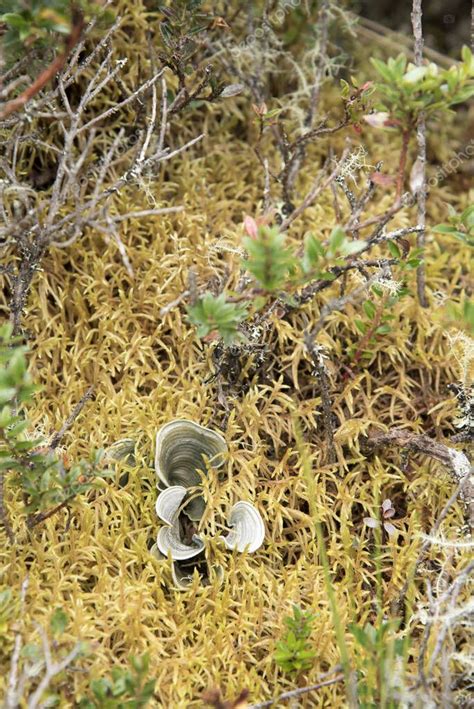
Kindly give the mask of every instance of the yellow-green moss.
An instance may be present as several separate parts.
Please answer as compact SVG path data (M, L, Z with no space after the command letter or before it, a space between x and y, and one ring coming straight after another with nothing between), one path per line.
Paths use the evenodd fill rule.
M220 519L213 512L244 498L256 503L266 523L265 545L253 556L225 553L213 542L210 553L226 568L224 585L178 593L170 588L169 562L156 562L147 549L157 530L155 477L151 466L155 429L175 417L185 417L218 428L224 419L215 384L203 384L211 371L211 352L198 341L180 305L161 317L160 310L183 293L191 266L201 287L218 277L234 285L238 274L238 256L215 247L221 238L234 247L240 247L242 215L256 212L262 185L261 172L248 140L232 133L236 119L250 123L249 101L239 99L237 108L195 110L178 135L180 144L204 127L207 138L170 165L166 180L148 187L161 203L164 189L170 204L185 204L186 213L121 223L121 235L136 275L129 278L113 245L106 246L100 234L90 231L70 249L50 252L34 283L25 324L31 335L31 367L35 379L44 386L31 412L36 428L46 433L56 430L90 384L97 392L64 441L70 457L81 457L93 446L105 446L124 436L138 439L138 464L124 487L110 484L74 504L70 529L65 533L66 514L58 514L26 537L19 498L10 505L18 543L0 547L2 582L18 590L27 572L30 579L25 615L18 620L26 638L33 633L33 621L46 623L55 607L62 606L72 619L65 638L89 640L94 649L87 673L70 673L59 686L63 706L68 706L87 689L91 677L109 674L113 665L127 662L128 655L149 652L159 707L202 707L201 691L219 684L230 697L248 686L253 700L263 700L292 687L295 682L278 671L272 657L292 602L299 602L316 612L313 637L319 659L304 678L308 684L339 659L309 512L307 490L295 442L292 417L297 416L308 439L316 483L316 510L326 529L329 560L337 581L336 594L343 622L366 621L373 613L371 586L375 570L362 517L375 512L376 499L389 496L404 516L396 522L401 534L384 548L384 602L387 609L410 572L419 547L418 532L427 531L453 489L444 471L423 458L413 459L407 475L397 467L398 453L383 451L368 461L360 452L359 435L394 425L440 437L452 423L457 410L445 387L461 375L435 297L425 311L410 297L395 308L394 330L375 347L374 362L334 391L337 465L325 466L319 391L308 373L301 332L319 316L316 301L293 316L291 324L275 318L263 336L269 350L264 369L286 373L231 396L225 434L230 450L226 475L210 479L204 490L209 502L203 533L213 534ZM441 290L458 300L460 275L468 269L468 256L456 241L428 236L427 281L430 292ZM349 340L358 339L353 323L358 306L348 306L344 313L333 314L319 340L328 350L334 376ZM334 221L330 193L290 233L292 244L300 244L304 228L322 229ZM343 706L343 687L326 687L303 706ZM145 193L136 189L115 200L118 212L150 208ZM2 659L0 690L4 692L14 625L10 626ZM124 38L124 50L130 53L128 82L136 81L136 48ZM440 199L456 199L445 187L431 195L433 209L441 210ZM456 530L463 520L460 507L452 512L445 530ZM385 160L395 162L397 147L384 138ZM139 47L145 28L133 20L133 32ZM410 602L415 604L423 589L411 585ZM320 143L313 154L325 155L328 143ZM407 213L396 220L399 227L410 223ZM327 299L337 293L336 285L324 294ZM304 175L308 186L315 176Z

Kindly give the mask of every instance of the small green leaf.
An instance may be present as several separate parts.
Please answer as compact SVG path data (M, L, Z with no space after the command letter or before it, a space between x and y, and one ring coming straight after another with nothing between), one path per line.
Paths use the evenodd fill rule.
M336 277L334 273L328 272L320 272L316 275L319 280L330 281L334 280Z
M471 205L464 210L461 215L461 221L468 230L474 229L474 205Z
M375 68L382 78L384 78L387 82L391 83L394 79L394 75L393 73L384 62L374 58L371 58L371 62Z
M451 225L445 224L439 224L432 228L435 233L439 233L448 234L456 232L456 227Z
M394 241L388 239L387 244L387 245L391 255L395 258L401 258L401 252L398 246Z
M348 240L344 241L340 247L339 251L342 256L348 256L353 255L358 253L367 247L367 241L355 239L350 241Z
M376 313L376 309L374 305L371 301L365 301L363 305L363 308L368 318L371 320L374 318Z
M245 306L234 303L227 302L224 293L214 297L211 293L207 293L193 305L187 308L188 315L190 322L197 326L197 333L199 337L204 337L215 329L223 339L226 344L229 344L237 339L242 339L242 335L238 332L238 327L247 314L247 310Z
M17 389L9 386L8 388L0 389L0 405L2 405L12 400L15 396Z
M30 28L30 23L21 15L17 13L5 13L2 15L0 15L0 21L1 21L17 29L25 30Z
M364 630L358 626L354 624L350 624L348 627L349 632L351 633L357 642L360 646L367 649L371 647L371 643Z
M303 266L304 271L307 272L317 265L320 257L324 256L325 250L321 243L312 234L308 234L305 239L304 249Z
M346 239L346 235L341 227L337 226L332 231L329 240L330 251L334 254L337 252L344 243Z

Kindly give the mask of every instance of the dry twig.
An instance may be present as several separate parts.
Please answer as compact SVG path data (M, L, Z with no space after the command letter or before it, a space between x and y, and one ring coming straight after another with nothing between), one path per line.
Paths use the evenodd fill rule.
M423 112L421 112L417 124L417 134L418 156L414 166L419 184L417 184L415 193L417 202L418 222L418 226L420 230L417 236L417 247L424 250L425 244L426 204L426 130L425 117ZM413 0L413 7L411 16L415 43L415 66L422 66L423 62L423 44L424 46L422 27L422 0ZM426 280L425 265L423 261L417 268L417 291L419 303L423 307L427 307L428 303L426 299Z
M324 679L327 677L341 670L341 666L338 665L329 671L320 676L320 681L317 683L306 687L302 687L286 692L271 700L256 704L249 705L248 709L265 709L283 701L300 698L304 695L322 688L339 682L344 681L344 675L340 674L331 679Z

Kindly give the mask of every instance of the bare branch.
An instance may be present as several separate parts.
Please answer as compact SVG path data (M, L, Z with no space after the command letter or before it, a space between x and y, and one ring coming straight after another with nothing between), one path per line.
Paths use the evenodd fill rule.
M137 98L140 95L148 90L163 74L164 69L158 72L158 73L143 84L130 96L113 106L109 109L90 120L89 122L81 126L78 130L78 134L87 130L97 123L114 114ZM117 71L121 68L119 65Z
M82 648L81 644L77 643L75 647L59 662L53 662L51 655L51 650L47 636L43 628L38 627L41 636L44 656L46 664L45 673L35 691L28 697L27 704L28 709L37 709L40 705L42 696L49 686L53 678L65 670L78 656L81 652Z
M366 283L363 284L344 296L330 300L323 306L320 312L320 316L316 324L307 337L311 341L313 341L322 329L328 316L333 312L343 310L346 305L356 302L360 297L364 295L369 287L380 277L380 273L377 273L369 278Z
M339 173L349 152L348 149L345 149L339 161L334 169L328 177L322 183L322 177L323 173L319 174L315 182L313 187L306 196L303 201L283 222L280 227L282 231L286 230L294 220L298 218L305 210L315 202L318 197L335 179Z
M413 169L417 171L417 184L415 192L417 202L418 224L420 228L417 238L417 246L424 251L425 245L426 205L426 128L424 113L421 112L418 119L417 128L417 134L418 156ZM422 0L413 0L413 5L411 17L415 42L415 65L419 67L423 65L423 51L422 10ZM417 268L417 293L419 302L422 307L428 307L426 296L426 271L424 261Z
M71 427L81 412L86 403L93 397L94 387L90 386L80 400L76 405L58 432L56 432L52 437L49 446L50 450L54 450L60 443L67 432Z
M283 701L295 699L303 695L316 690L339 682L344 681L344 675L340 674L333 678L325 681L324 678L341 670L341 666L339 665L320 676L320 681L318 683L305 687L298 688L284 693L273 699L261 703L249 705L248 709L265 709Z
M13 113L24 107L27 102L34 96L63 68L70 53L79 40L83 29L84 22L82 13L76 9L71 32L66 41L65 49L37 78L30 87L29 87L18 96L7 103L0 112L0 120L3 120Z
M328 372L324 360L323 348L317 345L311 337L310 333L306 331L304 339L305 345L311 358L314 368L316 377L320 387L323 415L324 429L327 445L327 462L332 465L336 460L336 453L334 445L334 433L332 419L332 404L330 392L330 382Z
M15 635L14 647L12 655L10 672L9 675L8 687L5 705L5 709L15 709L18 705L18 696L19 692L17 691L18 683L18 671L20 655L23 642L21 634L18 630ZM29 584L29 578L27 575L22 583L20 594L20 617L23 616L25 604L26 594Z

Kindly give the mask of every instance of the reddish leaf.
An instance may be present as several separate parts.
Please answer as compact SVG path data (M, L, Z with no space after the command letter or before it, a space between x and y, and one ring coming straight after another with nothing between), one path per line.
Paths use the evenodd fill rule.
M379 172L375 172L370 175L371 181L379 185L386 187L393 185L395 182L395 177L385 174Z

